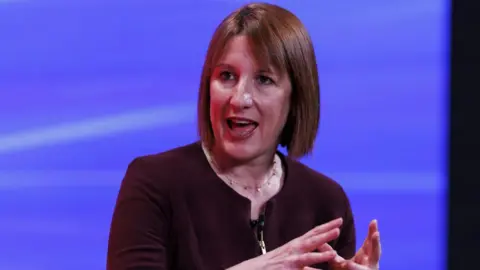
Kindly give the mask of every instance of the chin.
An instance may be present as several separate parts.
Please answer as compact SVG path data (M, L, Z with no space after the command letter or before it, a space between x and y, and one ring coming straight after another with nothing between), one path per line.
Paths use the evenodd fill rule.
M257 146L253 143L249 143L246 141L233 142L229 141L224 141L223 144L223 149L227 155L237 160L247 160L252 159L258 156L261 151L258 146Z

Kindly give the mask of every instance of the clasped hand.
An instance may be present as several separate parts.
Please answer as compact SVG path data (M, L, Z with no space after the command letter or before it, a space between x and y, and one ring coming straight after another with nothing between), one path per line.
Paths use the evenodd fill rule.
M256 269L273 270L279 269L286 270L313 270L312 265L328 262L332 270L378 270L381 251L377 221L372 221L369 226L369 232L362 246L353 258L349 259L343 258L327 243L337 238L340 234L340 228L344 220L339 218L314 228L303 235L263 255L244 262L229 269L230 270Z

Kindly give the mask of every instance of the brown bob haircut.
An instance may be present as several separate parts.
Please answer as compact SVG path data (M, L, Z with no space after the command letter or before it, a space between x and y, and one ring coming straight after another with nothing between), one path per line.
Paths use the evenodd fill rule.
M198 129L201 140L208 148L214 145L214 136L210 119L210 80L214 68L228 42L235 36L244 35L248 37L253 53L259 64L263 66L271 66L281 72L288 74L292 88L289 116L279 139L279 144L286 147L289 156L293 158L299 158L312 152L319 125L320 103L318 73L314 49L310 37L301 21L293 14L287 10L276 5L264 3L252 3L237 9L224 19L217 28L209 45L202 73L198 102Z

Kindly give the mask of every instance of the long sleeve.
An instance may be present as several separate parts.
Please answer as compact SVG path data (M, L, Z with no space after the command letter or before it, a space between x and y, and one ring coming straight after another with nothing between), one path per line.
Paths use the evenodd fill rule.
M149 174L149 167L147 161L140 158L133 161L129 166L121 185L112 219L108 246L107 265L107 270L159 270L168 269L168 252L167 248L170 222L170 214L167 196L160 190L152 184L154 180L159 180Z
M350 259L355 255L356 249L356 232L353 215L350 202L347 196L344 191L344 196L345 213L343 217L344 221L338 241L334 247L337 252L341 256L346 259Z

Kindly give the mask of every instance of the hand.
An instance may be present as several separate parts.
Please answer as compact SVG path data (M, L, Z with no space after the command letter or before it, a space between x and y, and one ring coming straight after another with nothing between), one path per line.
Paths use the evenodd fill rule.
M330 262L334 270L379 270L379 262L381 254L381 247L377 221L375 220L370 222L369 227L368 234L361 248L357 252L354 257L349 260L345 260L345 259L338 255ZM332 247L325 243L320 249L322 251L326 251L333 250Z
M315 269L308 266L333 260L337 254L333 249L320 252L313 252L320 246L322 246L338 237L340 233L339 227L343 224L343 220L339 218L314 228L303 235L265 254L247 261L228 269L229 270L241 270L245 269L252 270L274 270L278 269L287 270L300 270L298 269L311 270Z

